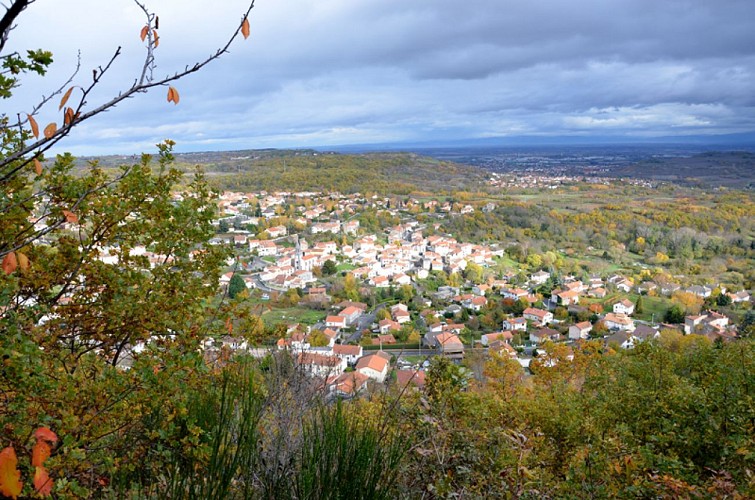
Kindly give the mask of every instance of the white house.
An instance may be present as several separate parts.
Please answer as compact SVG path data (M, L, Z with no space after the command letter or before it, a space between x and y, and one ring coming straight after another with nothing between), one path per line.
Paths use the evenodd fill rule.
M570 339L575 340L581 339L585 339L589 338L589 334L592 329L592 324L588 321L577 323L569 327L569 331L568 335Z
M502 326L503 330L525 331L527 328L527 322L526 318L520 317L522 318L511 318L504 320Z
M624 299L613 305L613 312L617 314L624 314L628 316L632 315L636 306L632 302L627 299Z
M388 371L389 363L386 358L378 354L372 354L370 355L364 356L357 361L356 366L356 371L362 373L370 378L382 383L384 381Z

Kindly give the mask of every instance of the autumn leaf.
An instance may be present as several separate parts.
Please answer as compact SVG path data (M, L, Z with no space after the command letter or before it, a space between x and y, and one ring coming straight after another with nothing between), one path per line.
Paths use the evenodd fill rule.
M154 47L157 48L159 45L159 37L157 31L158 30L153 30L154 43Z
M70 97L74 87L70 87L63 96L60 102L59 106L59 110L61 110L65 105Z
M67 210L63 210L62 212L66 220L66 222L71 223L78 223L79 219L77 215L76 214L72 212Z
M35 160L33 160L35 172L37 175L41 175L43 170L41 162L36 158L33 159Z
M51 444L55 444L59 439L55 432L51 431L48 427L39 427L35 432L35 439L48 442Z
M145 25L141 30L140 35L141 41L144 41L146 38L148 34L149 30L149 26Z
M39 129L38 125L36 121L32 116L27 114L27 118L29 122L32 132L35 138L39 138Z
M23 486L20 480L20 472L17 468L17 457L15 451L12 447L7 447L0 452L0 494L16 499L21 492Z
M68 107L65 111L64 116L64 123L65 125L69 125L73 122L75 117L73 108Z
M44 130L44 134L45 138L50 138L54 135L57 130L57 126L54 122L47 125Z
M29 267L29 261L28 257L24 254L20 252L16 252L16 254L18 265L22 270L27 270Z
M250 32L250 24L248 18L245 18L241 26L241 32L245 39L249 38Z
M50 478L46 469L40 465L35 468L34 480L33 480L35 491L41 496L50 496L52 488L53 482Z
M38 440L32 450L32 466L39 467L43 466L45 461L48 459L51 454L51 449L50 444L42 440Z
M15 252L9 252L3 259L2 264L2 268L5 273L9 275L15 271L18 265L18 264Z
M174 104L178 104L180 99L179 93L178 92L174 87L170 86L168 90L168 94L167 99L168 102L173 102Z
M233 324L231 318L229 317L226 321L225 325L226 329L227 330L229 335L231 335L233 331Z

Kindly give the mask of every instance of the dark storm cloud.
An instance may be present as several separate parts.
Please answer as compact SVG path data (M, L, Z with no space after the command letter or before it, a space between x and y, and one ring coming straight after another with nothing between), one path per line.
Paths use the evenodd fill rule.
M138 148L170 135L188 148L221 147L287 146L529 134L551 135L600 133L653 135L733 133L755 129L755 25L752 0L611 0L537 1L475 0L258 0L252 16L252 37L206 71L180 82L183 98L179 107L166 107L163 95L140 97L82 129L71 141L84 148L96 144ZM200 1L154 0L164 22L158 69L167 73L202 56L222 41L244 4L239 0L210 9ZM106 58L116 44L131 41L141 20L131 2L81 0L70 4L75 19L76 7L97 12L102 21L68 39L49 38L70 62L76 48L82 48L89 66ZM124 43L124 61L107 90L113 92L139 66L140 44ZM61 22L60 13L40 10L35 25ZM37 30L26 39L44 42Z

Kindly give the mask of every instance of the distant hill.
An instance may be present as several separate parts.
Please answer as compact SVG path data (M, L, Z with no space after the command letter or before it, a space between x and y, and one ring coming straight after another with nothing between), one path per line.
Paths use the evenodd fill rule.
M204 168L213 184L222 189L246 191L261 190L307 190L351 192L367 191L402 194L419 191L442 192L477 188L486 178L485 172L477 168L412 153L387 153L343 154L310 150L278 150L271 149L222 152L209 152L176 154L176 164L185 170L200 164ZM96 158L102 166L108 168L135 162L137 157L115 156ZM93 158L82 158L78 160L82 164Z
M721 186L744 189L755 189L755 154L748 152L707 152L689 157L656 158L648 159L629 165L620 167L612 171L614 175L626 177L649 179L684 184L695 184Z

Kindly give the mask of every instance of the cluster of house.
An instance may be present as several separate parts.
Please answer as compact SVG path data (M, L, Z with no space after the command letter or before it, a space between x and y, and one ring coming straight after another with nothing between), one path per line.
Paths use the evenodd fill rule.
M286 339L279 339L276 346L281 350L288 350L295 358L298 366L307 374L321 381L332 395L343 397L354 397L366 389L370 381L379 384L386 383L390 369L391 355L382 350L366 353L360 345L335 344L336 331L325 331L330 343L323 347L312 347L308 341L308 335L297 331ZM419 388L424 387L425 373L419 370L396 370L397 382L403 385L410 384Z

